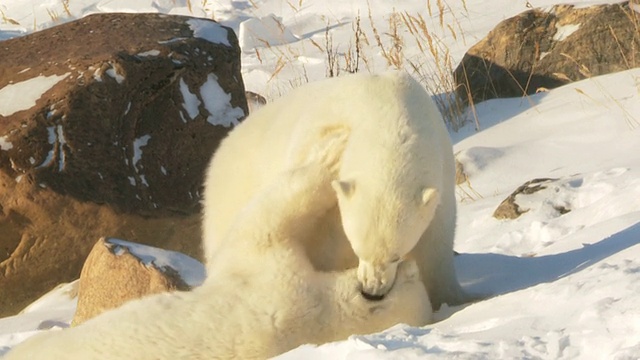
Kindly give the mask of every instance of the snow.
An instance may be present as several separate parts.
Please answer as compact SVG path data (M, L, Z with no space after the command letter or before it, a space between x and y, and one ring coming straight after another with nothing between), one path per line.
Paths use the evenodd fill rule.
M244 111L238 107L232 107L230 103L231 99L231 94L225 92L218 83L218 80L215 74L209 74L206 82L200 87L201 98L203 99L205 108L210 113L206 121L213 125L220 125L225 127L229 127L233 125L237 125L241 119L245 116Z
M149 135L144 135L140 137L135 139L133 143L133 147L134 149L132 162L134 167L137 169L138 165L138 162L141 160L142 156L142 147L143 147L147 146L148 142L151 138L151 136Z
M44 94L59 82L66 78L71 73L67 73L62 75L54 75L46 76L42 75L17 83L7 85L0 89L0 116L8 117L20 111L27 110L35 106L37 100L41 98Z
M147 51L136 54L139 57L154 57L160 55L160 51L158 50L151 50Z
M140 174L140 170L142 170L142 166L139 166L138 164L142 157L142 148L147 146L148 142L152 137L149 135L144 135L135 139L133 143L133 151L132 164L142 184L149 187L149 185L144 174ZM132 186L136 186L136 179L132 176L128 177L129 181Z
M57 127L56 125L56 133L57 137L59 154L60 158L58 171L63 171L66 165L66 153L64 149L64 145L66 145L66 140L64 136L64 131L62 126L58 125Z
M23 310L20 314L13 316L0 319L0 356L9 351L10 348L43 330L50 329L58 329L68 327L75 312L77 301L77 294L78 280L68 284L61 284Z
M400 324L378 334L358 335L331 344L305 345L282 355L278 359L532 359L640 359L640 201L640 68L598 77L520 99L494 99L475 105L480 130L470 123L450 135L470 181L458 187L458 218L456 236L456 265L460 281L467 290L483 298L466 306L444 307L436 313L436 323L417 328ZM431 1L431 14L423 1L343 0L213 0L209 1L163 0L71 0L69 16L57 0L0 0L0 9L11 22L0 22L0 39L17 36L54 24L47 11L55 11L65 21L102 11L160 12L214 18L237 32L241 29L243 76L246 88L271 100L308 81L318 80L326 76L326 35L327 31L341 60L354 40L353 20L359 15L369 43L363 43L362 54L369 61L360 71L380 72L388 67L372 34L372 23L387 45L390 16L394 11L423 16L434 38L445 45L455 65L471 45L482 38L500 21L528 9L525 1L494 0L491 7L484 2L443 1L442 25L436 2ZM75 306L73 296L50 295L33 305L28 312L0 320L0 354L44 328L68 326ZM214 75L209 75L203 85L192 93L184 81L180 82L186 118L194 118L201 105L225 127L234 124L245 114L229 105L230 96L221 89ZM31 98L26 110L59 80L38 76L31 85L12 84L0 90L0 113L14 112L14 99ZM520 207L529 210L513 221L493 219L492 212L515 188L534 178L549 178L542 191L515 197ZM406 32L403 52L431 72L435 60L422 55ZM227 38L206 20L195 20L190 27L201 37L221 41ZM161 265L174 261L154 251L133 246L140 257ZM261 19L266 29L276 21L283 37L260 30L258 38L245 31L260 29ZM557 41L564 39L579 25L558 27ZM182 262L181 274L202 269L201 264ZM51 145L64 142L54 126L49 131ZM580 7L613 1L571 0ZM550 8L556 1L536 0L532 6ZM7 150L6 134L0 134L0 148ZM134 150L133 166L140 158ZM142 149L142 138L134 148ZM472 113L462 115L471 120Z
M0 139L0 149L5 151L9 150L13 148L13 144L7 139L7 136L1 136Z
M48 143L52 146L47 155L45 159L37 168L49 167L55 160L55 155L58 154L59 159L58 168L59 173L65 168L66 162L66 155L64 147L66 143L63 127L60 125L55 126L47 127L48 139Z
M117 69L113 67L113 64L112 67L111 67L105 71L106 74L115 79L118 84L122 84L124 82L125 78L122 74L119 73Z
M269 14L268 16L250 19L242 22L239 27L238 37L241 48L247 51L253 51L258 47L267 47L286 44L294 42L298 40L293 34L290 29L284 26L281 19L277 18L273 14Z
M183 103L183 107L186 111L190 118L193 119L199 114L199 108L201 103L197 96L193 93L190 90L183 78L181 78L179 84L181 93L184 101Z
M581 24L573 24L561 25L557 24L555 25L556 29L556 32L553 37L553 40L558 41L563 41L580 28Z
M193 36L197 38L201 38L215 44L220 44L232 47L228 40L228 33L226 29L215 23L210 21L198 19L192 19L187 21L193 33Z
M191 287L197 287L203 283L206 276L204 266L196 260L188 256L181 253L157 248L110 237L106 242L128 249L131 254L141 260L144 265L153 265L158 268L168 267L174 269L180 274L182 279Z

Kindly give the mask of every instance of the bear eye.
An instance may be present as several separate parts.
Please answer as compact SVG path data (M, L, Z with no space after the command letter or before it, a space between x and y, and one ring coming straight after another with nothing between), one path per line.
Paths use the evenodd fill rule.
M392 259L391 262L392 263L397 263L401 261L401 258L400 257L396 257Z

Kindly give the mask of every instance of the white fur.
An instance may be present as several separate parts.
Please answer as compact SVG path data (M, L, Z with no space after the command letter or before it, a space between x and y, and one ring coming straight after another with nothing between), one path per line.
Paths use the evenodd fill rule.
M317 149L313 146L330 134L343 131L350 135L342 156L337 181L333 182L339 205L327 212L312 231L302 238L305 252L317 270L342 270L359 265L358 275L363 291L372 295L385 295L393 285L398 261L404 258L414 259L419 267L432 304L437 309L443 303L456 304L464 301L463 293L457 281L453 264L453 242L456 213L454 187L455 166L451 143L440 113L428 94L416 81L404 73L392 72L380 75L355 75L313 83L292 91L286 96L260 109L233 130L217 151L208 169L204 197L204 246L208 267L215 266L214 258L221 245L221 240L238 212L261 187L272 182L281 172L296 166Z
M77 327L59 331L52 331L35 336L8 353L5 360L26 359L68 360L127 359L145 360L178 359L261 359L271 357L306 343L321 343L345 338L352 334L380 331L399 322L420 325L430 320L431 308L416 265L411 261L400 264L398 279L388 296L382 301L367 301L360 294L355 269L336 273L327 273L315 271L303 252L301 234L308 233L320 215L336 204L330 185L332 174L325 166L305 165L299 169L283 174L261 190L237 215L236 221L230 226L212 274L202 286L191 292L156 295L129 303L120 308L103 314ZM311 161L326 163L333 160L318 158ZM340 148L339 143L329 142Z

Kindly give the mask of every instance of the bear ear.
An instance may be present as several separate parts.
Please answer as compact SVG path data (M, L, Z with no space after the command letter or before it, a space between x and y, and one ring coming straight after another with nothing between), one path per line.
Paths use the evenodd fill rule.
M423 207L430 203L429 202L433 201L437 201L438 195L438 191L434 188L427 188L423 190L423 191L421 199Z
M353 194L355 190L355 183L352 181L342 181L334 180L331 184L333 188L339 196L346 198L350 198Z

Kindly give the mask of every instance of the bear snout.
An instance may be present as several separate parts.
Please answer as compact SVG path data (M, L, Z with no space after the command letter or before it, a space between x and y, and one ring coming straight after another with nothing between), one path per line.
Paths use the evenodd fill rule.
M395 282L398 266L397 262L374 264L361 260L360 259L357 273L361 288L360 291L362 295L366 300L373 301L379 301L384 299L385 295L389 293Z

